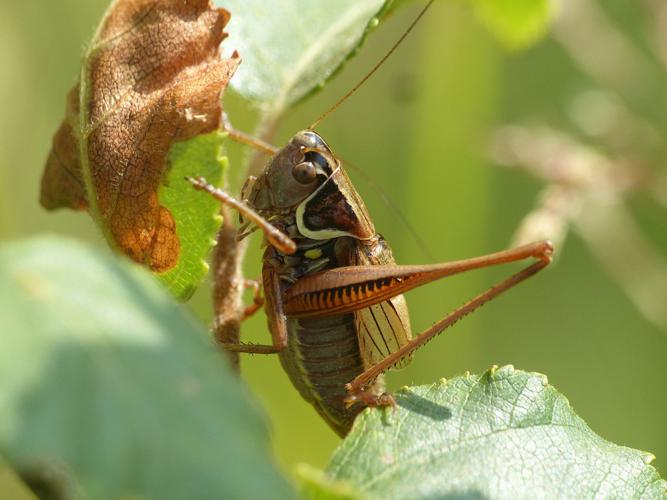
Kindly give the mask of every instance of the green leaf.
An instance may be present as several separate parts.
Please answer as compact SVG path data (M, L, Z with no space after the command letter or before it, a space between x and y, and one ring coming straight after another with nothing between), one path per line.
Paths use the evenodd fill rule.
M533 43L545 34L554 13L554 0L467 0L473 3L478 16L485 26L503 43L510 49L516 49L525 47Z
M508 366L499 369L494 368L479 376L465 376L427 386L405 388L396 395L399 408L395 411L366 411L357 419L351 432L335 453L327 470L331 478L352 483L372 498L627 498L667 498L667 485L649 463L654 457L650 454L610 443L598 436L574 413L567 399L547 384L546 376L517 371Z
M3 344L0 354L0 450L20 472L52 468L64 471L86 498L292 498L295 494L272 465L265 419L209 340L208 333L171 299L151 275L136 265L108 256L69 240L43 237L8 245L0 250L0 328Z
M181 245L178 261L175 267L165 273L159 274L159 278L178 299L186 300L193 294L197 286L208 272L207 256L211 248L215 243L215 236L222 221L219 215L220 203L213 198L194 189L190 183L185 181L186 176L204 176L208 182L216 186L221 184L223 170L227 165L227 158L222 156L221 147L225 135L215 132L183 142L174 143L169 152L169 164L165 183L158 192L158 197L166 208L170 211L176 222L176 233Z
M369 31L377 25L382 17L395 7L405 4L406 0L338 0L322 8L306 0L281 0L269 2L261 0L216 0L216 4L230 10L232 17L229 26L229 40L225 42L226 46L240 51L243 61L231 82L232 88L248 99L262 103L268 116L278 116L282 111L323 86L359 48ZM533 42L543 35L553 14L551 0L466 0L473 4L482 22L509 48L520 48Z
M379 0L339 0L329 3L325 9L309 0L278 0L270 2L263 0L216 0L216 4L229 10L232 15L228 30L230 37L224 44L239 51L243 61L231 82L232 87L246 98L264 103L267 113L274 116L319 88L356 52L369 30L377 25L379 20L390 6L391 1Z

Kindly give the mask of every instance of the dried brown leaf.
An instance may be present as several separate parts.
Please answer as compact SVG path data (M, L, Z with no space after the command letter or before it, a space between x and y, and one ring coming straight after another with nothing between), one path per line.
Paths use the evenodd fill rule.
M174 219L168 209L160 205L157 192L167 164L167 154L172 143L212 131L218 127L221 114L221 94L240 61L236 54L230 59L222 59L218 49L226 34L222 31L231 16L223 9L213 9L208 0L117 0L109 8L86 54L79 82L68 95L65 119L55 136L42 179L41 204L48 209L63 207L87 209L102 228L108 240L136 261L146 264L156 272L167 271L177 263L180 248Z

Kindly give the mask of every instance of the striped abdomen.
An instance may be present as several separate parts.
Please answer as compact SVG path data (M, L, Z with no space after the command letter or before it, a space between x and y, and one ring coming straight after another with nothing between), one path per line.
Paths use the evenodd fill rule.
M288 319L289 340L287 349L281 353L280 359L292 382L306 400L312 403L318 412L338 434L345 435L349 430L356 415L363 409L363 405L357 404L347 409L343 401L346 395L345 385L365 370L360 352L354 314L345 314L326 318ZM380 389L379 381L376 389Z

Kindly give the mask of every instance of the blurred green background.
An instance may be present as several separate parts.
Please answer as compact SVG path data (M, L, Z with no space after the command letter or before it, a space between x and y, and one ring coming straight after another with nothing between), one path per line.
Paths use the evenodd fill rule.
M632 45L645 60L646 74L635 73L632 64L614 81L578 61L575 40L586 41L586 33L567 33L573 23L559 23L555 33L525 51L508 53L482 28L470 10L460 3L439 2L382 71L318 129L338 154L360 166L390 197L438 260L453 260L506 248L520 221L532 210L543 183L521 172L501 169L490 159L489 146L495 128L506 123L549 124L608 154L615 154L620 145L586 133L577 106L581 96L603 88L651 130L622 144L622 153L660 168L666 148L662 143L667 131L666 70L660 58L660 2L609 0L595 5L614 32ZM657 469L667 475L667 325L647 319L629 297L629 293L581 235L571 232L566 239L555 264L543 274L487 306L418 352L410 368L389 375L391 386L424 384L467 371L479 372L494 364L514 364L517 368L544 373L596 432L610 441L655 453ZM64 114L64 96L75 80L83 48L108 2L102 0L45 2L1 2L0 8L0 241L46 232L72 235L103 247L102 238L87 216L66 211L46 214L37 203L40 175L54 133ZM264 406L272 422L276 457L288 472L301 461L322 467L339 440L291 386L276 357L243 357L242 375ZM279 130L278 143L306 126L362 76L398 36L417 11L410 5L389 18L369 39L364 49L326 89L291 112ZM418 332L505 274L506 270L492 270L451 278L408 294L414 332ZM424 263L430 260L374 189L352 170L351 175L366 200L376 227L393 246L398 263ZM652 194L638 189L623 200L647 245L652 245L662 263L667 252L667 211ZM238 128L251 129L255 115L239 97L227 93L225 105ZM588 63L606 68L624 55L612 37L599 41L604 49ZM259 314L243 326L244 340L267 342L266 318ZM204 322L211 320L207 282L188 305ZM254 239L246 261L247 277L260 276L259 243ZM236 187L243 181L239 165L245 153L233 145L230 176ZM561 18L571 15L576 1L561 5ZM667 309L667 296L651 297Z

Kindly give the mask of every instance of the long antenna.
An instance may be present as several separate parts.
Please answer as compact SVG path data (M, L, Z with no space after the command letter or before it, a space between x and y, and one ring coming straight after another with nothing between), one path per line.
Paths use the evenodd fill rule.
M326 118L342 104L346 100L352 95L376 72L393 53L404 40L434 2L434 0L429 0L428 2L402 35L379 61L352 89L341 98L330 108L325 112L314 122L308 127L309 130L313 130Z
M433 262L437 261L436 257L429 249L424 240L415 229L396 204L382 187L364 170L360 167L339 156L336 157L343 162L345 166L350 168L360 175L365 182L371 187L384 203L394 214L398 219L403 227L408 231L418 247L425 257Z

